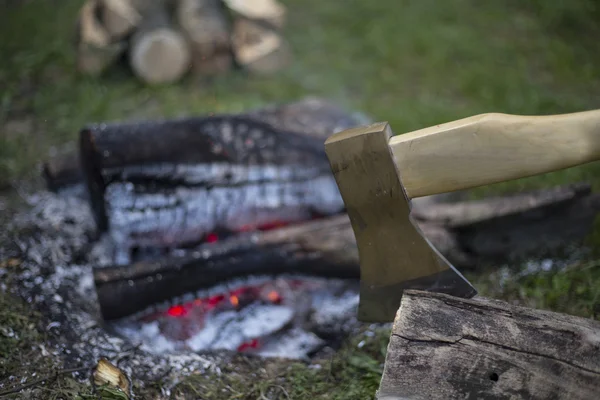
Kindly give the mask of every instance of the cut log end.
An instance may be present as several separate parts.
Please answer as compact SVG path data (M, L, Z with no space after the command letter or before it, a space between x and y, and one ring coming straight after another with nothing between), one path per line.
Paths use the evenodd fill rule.
M215 75L229 71L233 65L230 42L229 25L223 12L220 0L179 0L178 6L176 10L176 17L177 23L190 43L192 70L196 75Z
M190 66L190 51L187 43L184 37L174 30L167 28L162 28L144 34L133 41L130 56L131 66L137 76L147 83L152 84L166 83L173 82L180 78L186 73Z
M292 56L289 46L279 33L257 22L248 19L240 18L234 24L232 36L232 45L236 60L239 64L252 72L262 74L268 74L280 70L289 65Z
M141 22L141 16L137 11L131 2L131 0L101 0L100 9L101 20L108 33L113 40L120 40L132 32L135 27Z
M231 11L239 16L268 23L271 26L278 29L282 28L285 22L286 10L284 6L276 0L224 0L224 2Z
M82 73L90 75L99 75L110 65L123 54L126 49L126 43L121 41L112 42L109 33L97 18L97 14L99 5L98 1L93 0L84 4L80 11L79 18L77 24L77 54L76 59L77 69Z

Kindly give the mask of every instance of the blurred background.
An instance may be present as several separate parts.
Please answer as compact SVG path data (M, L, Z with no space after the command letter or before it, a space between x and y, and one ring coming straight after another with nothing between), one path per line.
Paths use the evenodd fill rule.
M75 139L79 130L85 123L239 112L271 103L294 101L308 95L327 98L345 107L366 113L375 120L388 120L397 134L481 113L546 114L572 112L600 108L600 0L545 0L483 2L476 0L433 1L385 0L281 0L279 5L285 8L285 23L276 22L275 35L290 48L283 65L266 69L226 67L209 73L187 71L169 82L144 81L132 66L127 49L100 72L86 73L81 67L82 24L77 22L86 1L80 0L0 0L0 189L6 194L21 181L39 175L39 163L55 148ZM557 273L542 271L499 284L498 270L475 278L484 293L523 304L598 318L600 298L600 265L593 258ZM471 191L473 197L578 182L590 182L595 190L600 189L600 165L594 164ZM600 229L593 233L589 243L595 248ZM244 2L229 1L227 6L234 9ZM254 40L250 31L248 42Z

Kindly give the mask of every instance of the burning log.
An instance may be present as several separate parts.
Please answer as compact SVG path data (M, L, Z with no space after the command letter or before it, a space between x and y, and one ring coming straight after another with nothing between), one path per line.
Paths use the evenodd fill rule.
M359 279L358 253L349 221L345 215L338 216L263 232L254 232L187 250L184 257L169 257L152 262L139 262L125 268L121 266L97 269L94 273L98 296L104 317L108 319L123 317L156 303L229 281L237 277L270 276L285 274L334 278ZM600 196L591 194L589 186L576 185L479 201L429 205L425 208L415 207L414 213L423 232L442 253L457 266L467 267L479 263L511 260L544 250L560 249L567 241L579 239L589 232L594 217L600 210ZM517 245L513 242L527 238L527 243ZM448 224L449 215L452 222Z
M238 277L251 275L270 276L287 272L302 275L358 277L358 258L353 235L327 161L322 145L324 138L334 132L369 122L365 117L348 113L332 104L314 98L294 103L269 106L239 115L225 115L156 122L90 125L80 133L80 148L83 172L99 234L107 234L116 248L112 267L96 269L96 281L101 307L109 319L135 312L155 303ZM455 265L464 268L486 263L515 261L531 255L547 255L587 236L600 209L600 195L592 193L588 185L582 184L475 201L448 203L414 201L413 215L426 237ZM224 265L228 273L215 272L215 265ZM153 251L154 262L143 261L149 251Z
M349 221L345 215L333 217L265 232L254 232L186 251L187 256L166 258L153 262L139 262L127 267L98 268L94 273L99 301L105 318L110 319L125 316L159 302L226 282L237 277L278 275L285 274L353 279L359 279L358 253ZM600 210L600 196L591 194L589 188L585 185L559 188L480 201L446 204L434 204L422 209L415 207L415 214L419 220L419 227L438 249L455 264L464 267L484 262L503 261L526 256L532 252L564 245L565 241L581 238L590 230L593 218ZM513 242L527 238L528 243L515 246ZM453 216L451 226L447 222L449 214Z
M275 223L293 222L342 211L343 204L332 176L322 144L325 137L333 131L355 126L364 121L329 103L314 98L286 105L255 110L243 115L225 115L156 122L88 126L80 134L80 147L84 172L99 233L110 232L115 242L123 245L118 257L120 265L130 263L128 252L134 247L172 248L205 240L211 232L222 230L232 233Z
M348 235L352 236L347 219L343 216L329 220L316 221L303 226L296 226L262 233L256 232L240 235L227 240L202 245L189 251L182 257L167 257L152 261L136 262L125 268L121 266L94 269L94 279L103 318L107 320L121 318L145 309L154 304L169 301L176 303L185 295L192 295L229 282L257 277L297 276L346 279L359 279L359 271L356 250Z
M480 398L507 398L548 399L593 399L600 397L600 322L557 313L514 306L500 301L485 299L462 299L446 295L415 291L406 291L396 317L388 349L382 381L377 395L377 399L418 398L437 399Z
M145 247L174 248L199 241L209 233L221 230L232 232L253 229L277 220L290 222L309 218L313 212L326 215L343 210L343 204L331 175L321 141L309 136L292 132L282 132L267 124L253 119L236 116L216 116L211 117L154 123L92 126L83 130L80 138L83 167L97 224L101 232L109 230L115 241L124 245L119 257L121 264L130 262L125 252L136 246Z

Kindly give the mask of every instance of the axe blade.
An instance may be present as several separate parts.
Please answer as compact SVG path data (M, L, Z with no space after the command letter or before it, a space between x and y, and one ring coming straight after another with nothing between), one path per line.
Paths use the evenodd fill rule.
M470 298L477 294L476 290L431 244L423 235L410 216L410 201L403 187L388 143L393 133L387 123L377 123L368 126L353 128L330 136L325 143L325 150L352 225L358 247L361 275L358 319L364 322L390 322L394 320L404 289L416 289L446 293L459 297Z

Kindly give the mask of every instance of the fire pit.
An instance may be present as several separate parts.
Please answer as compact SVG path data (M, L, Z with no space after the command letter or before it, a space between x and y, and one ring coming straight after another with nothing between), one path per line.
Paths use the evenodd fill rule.
M13 220L14 248L4 249L3 257L24 259L17 289L20 295L43 310L60 341L71 344L68 357L77 362L124 355L147 372L135 372L150 377L167 373L171 368L200 370L218 365L214 361L236 351L268 357L306 358L337 342L358 325L354 317L358 299L358 268L351 239L347 244L352 260L344 262L344 246L337 246L334 257L298 237L306 237L306 226L314 232L312 238L325 245L340 238L329 237L336 225L328 222L324 231L321 222L337 215L346 223L341 200L323 161L322 140L329 133L367 121L316 99L258 110L242 116L220 116L139 124L94 125L83 130L79 157L83 166L78 175L69 167L69 179L61 179L59 170L46 167L45 174L55 192L42 192L26 197L32 208ZM237 200L224 204L229 190Z
M92 365L104 356L145 382L171 377L172 382L189 371L217 370L237 353L268 357L305 358L322 354L360 326L354 316L358 300L358 257L353 234L319 150L326 134L368 121L313 98L301 102L265 108L245 114L139 124L92 125L83 130L81 151L62 160L82 159L82 167L54 160L46 165L44 174L52 191L20 191L29 208L15 216L0 234L0 260L11 267L0 268L1 290L14 292L42 313L49 339L39 351L57 356L66 368ZM600 204L588 185L572 185L553 189L477 201L448 203L428 202L416 203L412 213L423 232L454 264L464 266L484 261L521 257L534 249L544 249L585 236ZM197 201L197 195L209 200L214 190L230 191L250 202ZM202 158L187 145L193 132L200 133L199 148L207 150ZM228 145L216 146L223 135L239 133ZM190 211L177 220L178 210ZM273 188L263 191L251 189L262 186ZM279 152L292 155L284 159Z

